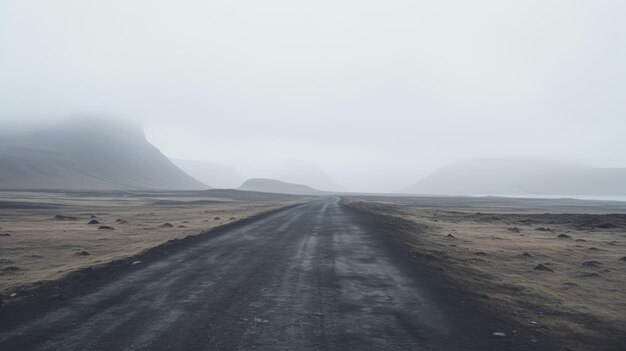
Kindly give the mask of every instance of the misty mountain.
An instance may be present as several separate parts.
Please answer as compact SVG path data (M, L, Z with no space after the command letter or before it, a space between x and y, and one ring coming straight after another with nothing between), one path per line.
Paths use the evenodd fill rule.
M233 189L240 185L245 179L238 171L228 165L207 161L184 160L178 159L170 159L176 166L194 178L211 187L222 189Z
M177 167L155 147L146 140L141 127L128 124L97 119L71 119L53 127L23 135L0 139L0 189L87 189L91 190L126 189L167 189L178 190L207 189L205 185L189 176Z
M405 191L411 193L431 194L486 195L626 195L626 168L604 168L536 159L521 159L481 159L454 164L446 166L436 171Z
M322 168L315 164L307 161L296 159L291 159L286 161L276 169L271 178L278 179L287 182L299 184L306 184L314 188L326 191L339 191L343 188L327 174Z
M257 178L253 178L245 181L238 189L239 190L284 194L303 195L320 195L325 193L321 191L305 185L289 183L273 179Z

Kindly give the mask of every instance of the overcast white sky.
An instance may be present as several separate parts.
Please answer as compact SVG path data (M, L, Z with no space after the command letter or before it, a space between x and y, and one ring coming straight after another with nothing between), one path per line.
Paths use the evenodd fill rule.
M260 175L287 158L305 159L319 165L348 190L393 191L417 181L424 174L446 163L477 157L506 156L534 156L626 168L626 2L622 0L503 1L333 0L301 1L294 0L132 1L4 0L0 2L0 122L52 120L82 113L143 120L149 140L170 157L215 161L230 164L250 176Z

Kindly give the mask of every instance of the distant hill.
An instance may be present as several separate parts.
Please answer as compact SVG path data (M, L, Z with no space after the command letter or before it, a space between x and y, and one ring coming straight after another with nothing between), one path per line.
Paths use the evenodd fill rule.
M0 189L60 189L93 190L147 189L193 190L207 188L204 184L192 178L177 167L155 147L147 141L140 127L117 122L90 118L88 119L71 119L50 128L24 135L0 139Z
M325 193L321 191L305 185L288 183L273 179L257 178L253 178L245 181L238 189L239 190L251 191L282 194L305 195L320 195Z
M409 193L422 194L472 195L596 195L617 196L626 195L626 168L602 168L544 160L532 159L480 159L446 166L436 171L404 191Z
M296 159L291 159L284 162L281 166L276 169L270 177L274 179L279 179L287 182L299 184L306 184L317 189L328 191L341 191L342 187L327 174L322 168L315 164L307 161Z
M177 159L169 159L182 170L194 178L213 188L224 189L233 189L239 186L245 179L239 172L230 166L218 163L206 161L185 160Z

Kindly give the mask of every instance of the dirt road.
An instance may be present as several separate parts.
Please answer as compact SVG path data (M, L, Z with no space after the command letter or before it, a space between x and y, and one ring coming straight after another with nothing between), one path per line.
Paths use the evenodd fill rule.
M385 238L384 229L367 217L341 205L339 198L330 198L287 209L250 223L211 234L189 246L151 262L140 263L83 294L55 302L28 319L14 323L6 320L15 316L15 311L8 315L0 310L0 350L7 350L295 350L537 350L538 346L506 324L480 312L475 305L418 264L407 252ZM494 336L493 332L503 332L506 336Z

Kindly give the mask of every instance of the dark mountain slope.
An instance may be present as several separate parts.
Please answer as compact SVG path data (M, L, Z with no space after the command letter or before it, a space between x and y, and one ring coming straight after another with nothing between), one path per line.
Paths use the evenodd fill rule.
M155 147L146 140L141 127L95 119L72 119L54 127L23 136L0 141L0 189L91 189L95 190L134 189L174 189L179 190L208 188L178 168Z

